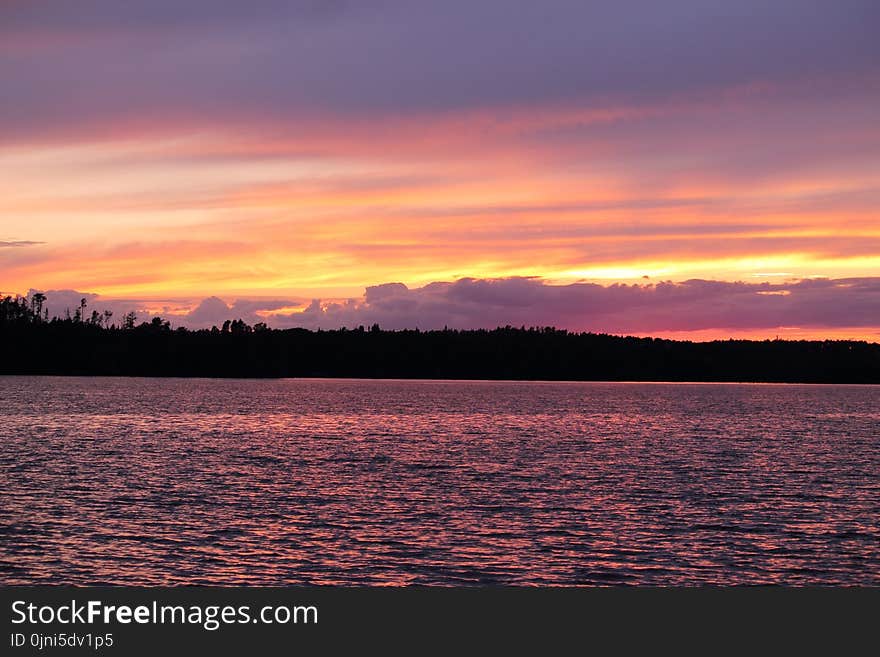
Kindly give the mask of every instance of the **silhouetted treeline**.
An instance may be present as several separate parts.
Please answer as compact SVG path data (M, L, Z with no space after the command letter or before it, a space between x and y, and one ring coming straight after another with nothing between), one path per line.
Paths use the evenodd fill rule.
M50 321L42 307L45 298L26 299L0 298L0 342L3 346L0 374L31 374L236 377L333 377L585 380L752 381L880 383L880 344L855 341L719 341L703 343L568 332L551 328L499 328L492 330L382 331L377 325L369 329L314 331L302 329L274 330L261 324L251 327L239 319L209 330L174 329L160 318L139 325L131 314L116 325L109 314L86 313L85 300L72 315Z

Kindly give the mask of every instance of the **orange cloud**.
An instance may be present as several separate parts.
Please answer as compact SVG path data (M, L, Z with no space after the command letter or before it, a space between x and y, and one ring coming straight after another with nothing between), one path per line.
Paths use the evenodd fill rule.
M176 120L148 125L118 123L102 138L49 138L0 146L0 213L4 240L46 243L0 253L3 289L72 288L139 298L218 295L357 296L365 285L393 280L413 285L465 277L489 278L528 276L555 282L712 279L749 281L767 272L784 272L786 278L870 276L880 269L880 234L875 217L880 195L880 169L867 160L880 144L877 125L858 119L864 102L858 97L839 99L835 118L821 135L809 128L825 110L822 99L798 110L773 85L644 105L510 107L376 120L302 117L296 126L271 120L255 126Z

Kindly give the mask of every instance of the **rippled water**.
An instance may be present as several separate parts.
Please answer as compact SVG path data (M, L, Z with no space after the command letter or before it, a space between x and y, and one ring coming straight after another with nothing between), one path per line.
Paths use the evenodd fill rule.
M0 575L3 583L230 584L518 584L880 583L880 387L840 386L284 380L280 381L0 377L3 416L0 428Z

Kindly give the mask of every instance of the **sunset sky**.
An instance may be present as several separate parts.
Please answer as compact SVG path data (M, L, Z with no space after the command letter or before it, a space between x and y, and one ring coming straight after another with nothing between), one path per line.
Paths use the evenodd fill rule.
M570 329L705 339L719 337L851 337L880 342L880 5L875 0L613 0L488 0L238 1L0 0L0 292L46 291L54 313L86 296L92 307L163 314L178 325L207 326L235 316L279 326L335 327L379 322L384 328L550 324Z

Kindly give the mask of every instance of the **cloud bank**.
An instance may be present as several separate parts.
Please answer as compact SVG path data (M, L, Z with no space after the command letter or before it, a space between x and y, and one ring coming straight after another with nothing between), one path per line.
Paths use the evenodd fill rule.
M873 2L651 0L448 0L287 0L131 0L81 0L74 2L0 1L0 100L0 142L0 214L6 239L46 239L42 247L0 249L4 289L68 287L133 298L251 295L357 296L364 281L429 281L520 276L636 282L643 273L658 279L751 280L752 273L783 271L796 278L873 276L880 262L876 209L880 200L878 107L880 103L880 4Z
M732 331L800 327L831 331L840 328L864 327L867 333L880 329L880 277L864 278L799 280L786 283L697 281L602 285L584 282L558 286L536 278L475 279L466 278L450 282L437 282L411 289L399 282L367 287L363 298L342 300L238 299L230 304L217 297L208 297L184 312L169 305L163 313L148 310L146 303L129 300L112 300L68 290L47 292L50 314L59 314L62 307L77 308L80 298L86 298L90 309L109 309L120 315L134 308L142 320L158 314L178 325L204 329L238 317L250 323L263 321L276 328L332 329L377 324L386 329L491 328L498 326L554 326L571 330L645 335L713 329Z
M118 118L147 112L195 116L207 111L235 115L327 111L362 114L435 111L456 108L620 97L639 98L761 80L775 81L807 76L832 76L875 71L880 50L874 29L880 16L877 3L867 0L824 2L741 0L737 2L613 0L585 1L467 0L383 0L367 2L206 0L131 2L92 0L64 3L41 1L0 3L0 73L13 103L0 105L2 123L37 130L49 116L89 123L101 116Z
M747 329L786 326L820 327L824 328L880 325L880 278L803 280L790 284L752 283L697 280L642 285L578 283L554 286L536 278L464 279L453 282L433 283L413 290L397 282L367 288L364 299L325 304L314 300L302 313L272 316L275 325L320 328L377 324L386 328L480 328L508 325L547 326L601 332L649 334L655 332L713 329Z

